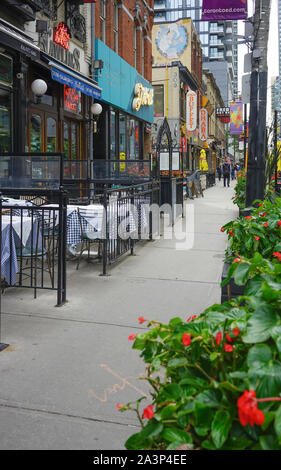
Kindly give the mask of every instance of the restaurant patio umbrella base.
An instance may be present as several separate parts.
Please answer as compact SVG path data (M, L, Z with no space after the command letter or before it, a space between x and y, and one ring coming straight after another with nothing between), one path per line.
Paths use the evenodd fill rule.
M5 349L9 346L9 344L1 343L0 344L0 352Z

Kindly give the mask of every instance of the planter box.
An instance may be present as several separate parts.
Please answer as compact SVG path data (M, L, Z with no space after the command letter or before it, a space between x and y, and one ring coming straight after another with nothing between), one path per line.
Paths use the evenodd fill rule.
M221 303L228 301L230 295L231 298L243 295L244 294L245 286L240 286L236 285L233 278L231 278L230 282L221 288ZM222 276L221 280L224 281L227 277L228 267L229 269L230 264L224 261Z

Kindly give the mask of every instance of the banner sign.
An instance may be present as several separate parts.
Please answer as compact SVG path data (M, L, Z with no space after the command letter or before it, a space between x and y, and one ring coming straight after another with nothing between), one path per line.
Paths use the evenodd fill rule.
M205 21L212 20L232 20L247 19L247 0L203 0L202 5L202 15L201 19Z
M183 153L187 152L187 141L186 137L181 137L181 145L182 151Z
M243 106L242 102L234 102L230 104L230 134L233 135L241 135L243 132L244 127L243 126Z
M197 119L197 95L194 91L189 91L186 96L186 127L187 131L193 131L196 129Z
M205 108L201 108L199 112L199 136L202 141L206 141L208 136L208 114L206 109Z

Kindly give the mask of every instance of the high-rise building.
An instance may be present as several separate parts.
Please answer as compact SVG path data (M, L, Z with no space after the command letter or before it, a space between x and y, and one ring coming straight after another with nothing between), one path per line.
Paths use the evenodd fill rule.
M238 90L238 50L237 45L228 44L223 40L230 39L237 34L237 21L201 21L202 4L202 0L154 0L154 8L155 14L154 23L176 21L182 18L191 18L201 41L203 52L204 67L212 72L220 89L225 104L227 105L232 100L237 98Z

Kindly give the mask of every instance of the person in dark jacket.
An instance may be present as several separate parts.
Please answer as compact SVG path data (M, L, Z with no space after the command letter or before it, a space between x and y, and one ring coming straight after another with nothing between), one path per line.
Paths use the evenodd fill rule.
M219 163L217 167L217 171L219 182L221 180L222 170L221 171L221 166Z
M226 187L226 182L228 187L230 186L230 173L231 171L230 164L225 160L223 164L223 169L222 167L224 183L224 187Z

